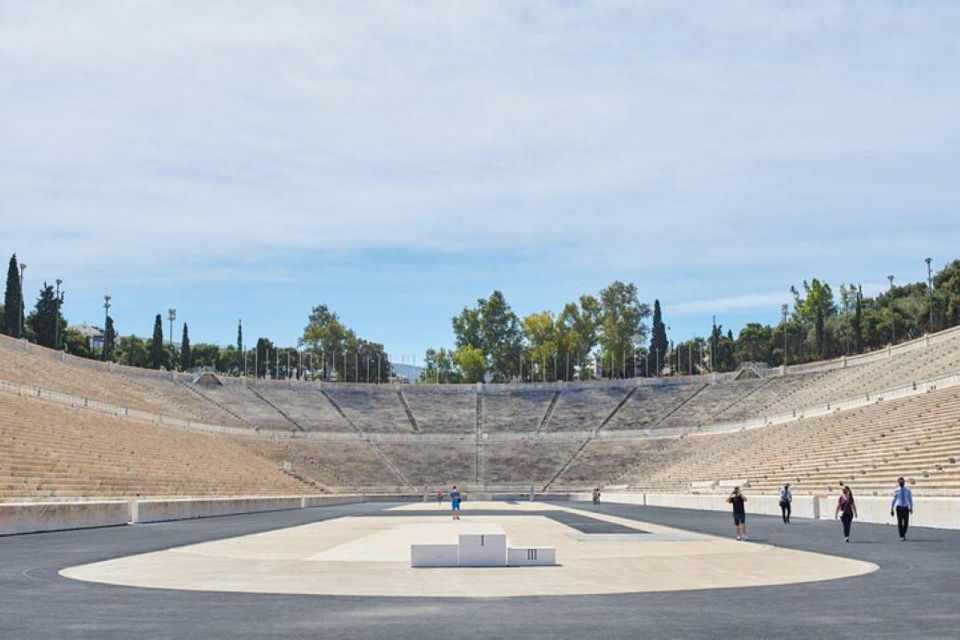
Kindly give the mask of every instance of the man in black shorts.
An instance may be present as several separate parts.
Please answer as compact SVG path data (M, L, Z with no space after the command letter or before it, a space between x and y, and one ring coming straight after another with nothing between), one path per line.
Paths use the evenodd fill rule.
M733 508L733 515L736 533L736 538L738 541L747 539L745 519L745 506L746 498L738 487L734 487L731 495L727 497L727 502L731 504Z

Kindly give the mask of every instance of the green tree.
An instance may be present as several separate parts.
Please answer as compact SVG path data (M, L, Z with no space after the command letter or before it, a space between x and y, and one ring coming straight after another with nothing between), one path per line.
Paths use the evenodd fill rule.
M111 362L116 344L117 335L112 317L107 316L105 323L102 354L102 360Z
M91 347L89 338L76 329L68 327L63 333L62 338L63 350L72 355L85 358L93 359L95 356Z
M66 329L66 323L60 315L59 310L63 302L64 295L61 291L59 298L55 292L54 287L45 283L41 290L34 310L30 315L27 321L33 332L37 344L50 348L57 348L56 343L58 332L61 336Z
M468 346L478 350L483 354L485 370L495 382L503 382L515 376L519 370L519 360L522 350L522 335L519 320L500 291L494 291L488 299L478 299L476 308L464 308L459 315L451 319L458 350Z
M5 334L17 338L21 338L21 328L23 324L23 298L16 254L13 254L10 259L8 269L3 309L3 321L0 330Z
M651 315L649 306L639 302L636 285L615 281L601 291L599 297L600 305L599 344L604 354L604 360L611 364L603 369L604 375L611 377L632 375L632 367L628 368L627 363L645 339L647 330L644 320Z
M655 298L653 312L650 344L647 357L648 357L647 369L651 375L659 376L661 372L658 368L658 362L661 370L665 363L665 354L667 353L669 345L665 325L662 320L662 315L661 306L659 300Z
M587 379L591 375L588 356L597 344L601 312L600 304L596 297L589 295L582 295L578 301L566 304L557 318L556 323L561 357L564 362L562 379Z
M129 366L140 367L147 367L149 364L149 355L146 341L134 335L121 337L117 342L116 348L113 354L115 362Z
M199 367L211 367L222 372L228 369L223 369L221 359L221 351L218 345L207 343L197 343L190 346L192 366ZM232 361L229 366L233 366Z
M795 308L794 315L804 323L813 327L813 347L818 358L825 358L828 354L825 327L827 318L835 315L837 310L832 291L828 284L820 282L816 277L809 282L803 281L804 293L802 297L796 287L790 287L795 299Z
M480 349L472 346L467 345L458 349L454 355L454 359L462 374L463 382L472 383L483 381L486 373L484 354Z
M241 374L245 371L244 360L243 332L242 329L242 320L238 320L237 340L236 351L236 366L239 373Z
M190 342L187 323L184 323L180 351L180 367L182 371L188 371L193 367Z
M765 326L759 323L748 323L739 332L734 349L734 358L738 363L749 362L772 364L773 360L773 329L769 326Z
M559 353L559 336L552 312L544 311L526 316L522 322L522 330L527 344L524 360L529 363L528 371L531 381L539 380L543 381L555 379L554 374L554 366Z
M428 348L425 353L424 360L424 367L418 382L423 384L448 383L457 383L462 381L460 373L454 361L454 354L443 348L438 349Z
M256 365L256 370L255 374L257 378L274 378L276 373L276 368L275 349L272 341L266 338L258 338L256 345L256 353L255 357Z
M160 369L168 362L165 355L163 340L163 332L161 314L156 314L155 319L150 354L150 367L154 369Z

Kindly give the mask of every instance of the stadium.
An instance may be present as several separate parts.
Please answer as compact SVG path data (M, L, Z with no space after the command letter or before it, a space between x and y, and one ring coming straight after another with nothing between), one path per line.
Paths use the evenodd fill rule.
M159 2L20 3L0 0L0 250L8 260L0 316L0 638L526 638L960 638L960 278L957 162L960 9L940 3L743 3Z

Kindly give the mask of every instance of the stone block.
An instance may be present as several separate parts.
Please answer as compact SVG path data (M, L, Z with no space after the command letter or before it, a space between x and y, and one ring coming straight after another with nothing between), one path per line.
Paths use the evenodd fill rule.
M459 565L463 567L504 567L507 563L506 551L507 545L506 535L502 533L494 533L490 534L459 534Z
M459 562L459 558L458 554L459 548L457 544L413 544L411 547L411 567L457 567Z
M555 547L525 547L519 548L509 547L507 551L508 566L549 566L556 565L556 551Z

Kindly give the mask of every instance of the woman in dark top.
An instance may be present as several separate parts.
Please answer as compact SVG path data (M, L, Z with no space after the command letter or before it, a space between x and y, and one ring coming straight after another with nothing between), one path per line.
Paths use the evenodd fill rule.
M733 508L733 513L736 535L738 541L747 539L745 519L745 503L747 499L740 490L739 487L734 487L731 495L727 497L727 502L731 504Z
M842 494L839 498L835 512L835 518L839 518L843 524L844 538L844 542L850 542L850 533L852 521L857 515L856 507L852 492L848 486L844 486Z

